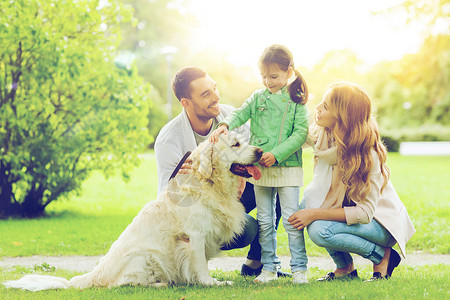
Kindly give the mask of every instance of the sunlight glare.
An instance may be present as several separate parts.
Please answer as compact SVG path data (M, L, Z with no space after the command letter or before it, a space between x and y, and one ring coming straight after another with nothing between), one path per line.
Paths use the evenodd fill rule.
M405 17L401 12L389 16L373 15L372 11L382 10L399 2L399 0L372 0L368 1L352 0L336 1L332 0L300 1L280 0L276 2L265 0L234 0L222 1L192 0L187 9L197 17L202 25L192 44L202 49L207 48L218 48L229 54L227 60L237 65L255 66L258 58L264 48L272 43L279 43L288 46L294 54L295 65L313 66L328 52L335 49L351 49L363 60L370 65L380 61L398 59L406 53L416 52L421 43L421 37L417 32L417 28L403 26Z

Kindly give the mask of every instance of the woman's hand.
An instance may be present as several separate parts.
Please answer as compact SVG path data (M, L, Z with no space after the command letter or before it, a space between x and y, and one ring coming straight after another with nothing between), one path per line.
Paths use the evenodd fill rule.
M217 129L213 131L209 137L209 142L214 143L218 142L219 135L223 133L225 133L225 135L228 131L228 126L223 124L217 128Z
M293 227L300 230L306 227L313 222L317 220L325 220L341 222L346 222L345 212L344 208L333 208L329 209L317 208L311 209L303 209L299 210L291 215L288 220Z
M314 221L316 220L317 212L316 214L315 209L302 209L297 211L290 216L288 220L293 227L299 230L300 230L306 227Z
M263 154L259 162L259 164L265 167L270 167L276 162L276 158L274 156L271 152L267 152Z

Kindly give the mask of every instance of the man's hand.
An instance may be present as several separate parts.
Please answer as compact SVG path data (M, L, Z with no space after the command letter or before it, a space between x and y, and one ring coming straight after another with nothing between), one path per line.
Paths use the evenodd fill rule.
M316 214L315 209L302 209L295 212L289 217L288 222L295 228L299 230L300 230L306 227L314 221L316 220L317 212Z
M239 176L239 180L238 195L238 199L240 199L245 189L246 185L246 180L244 178L240 177Z
M192 162L193 162L191 158L188 158L183 164L178 172L180 174L187 174L192 173Z
M267 152L263 154L259 162L259 164L265 167L270 167L276 162L276 158L274 156L271 152Z
M228 130L228 126L224 124L221 124L217 129L213 131L209 137L209 142L214 143L218 142L219 135L223 133L226 134L227 134Z

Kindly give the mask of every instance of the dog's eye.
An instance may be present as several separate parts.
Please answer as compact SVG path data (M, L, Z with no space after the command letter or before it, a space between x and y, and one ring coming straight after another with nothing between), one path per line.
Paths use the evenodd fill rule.
M235 142L231 147L239 147L240 145L240 143L239 142Z

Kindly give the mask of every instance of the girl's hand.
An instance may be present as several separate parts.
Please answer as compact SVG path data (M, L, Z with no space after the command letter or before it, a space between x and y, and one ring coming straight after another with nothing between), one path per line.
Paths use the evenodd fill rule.
M270 167L276 162L276 158L274 156L271 152L267 152L263 154L259 162L259 164L260 164L265 167Z
M297 211L290 216L288 220L293 227L299 230L300 230L306 227L314 221L316 220L315 216L317 215L314 211L314 209L302 209Z
M223 133L227 135L228 129L227 125L221 124L217 129L213 131L209 137L209 142L214 143L218 142L219 135Z

